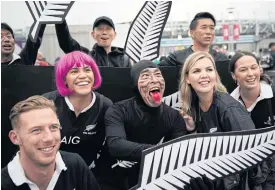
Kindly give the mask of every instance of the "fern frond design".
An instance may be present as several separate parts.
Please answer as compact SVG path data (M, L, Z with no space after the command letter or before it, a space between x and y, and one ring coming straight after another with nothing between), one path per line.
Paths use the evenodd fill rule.
M170 95L166 96L162 98L162 102L171 107L177 110L180 110L182 104L181 103L180 95L179 91L177 92L176 92Z
M34 22L31 27L30 30L29 37L30 35L32 42L36 42L38 34L41 24L58 24L63 22L74 2L75 1L48 1L50 2L44 1L26 1L26 4L34 20Z
M189 183L190 178L196 178L205 175L212 180L225 177L247 169L258 164L275 153L275 126L267 128L247 131L205 134L199 134L184 136L161 145L154 147L143 152L139 182L136 188L139 190L174 190L183 189L185 185Z
M162 32L164 28L168 18L171 9L172 1L147 1L142 8L133 22L129 30L126 41L124 51L126 54L136 62L137 62L143 59L149 60L153 60L158 57L159 53L159 49Z

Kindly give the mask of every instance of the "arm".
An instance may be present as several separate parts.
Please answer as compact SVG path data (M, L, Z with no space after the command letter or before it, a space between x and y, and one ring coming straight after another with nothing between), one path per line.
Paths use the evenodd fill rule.
M132 142L127 140L124 125L124 114L120 108L114 105L109 108L106 113L105 116L106 138L110 154L115 157L117 157L121 159L125 159L133 161L138 161L140 160L142 155L142 151L149 148L153 146L154 145L135 143L137 142Z
M246 110L240 105L241 106L236 106L228 108L221 117L221 121L223 125L222 127L224 130L225 131L233 131L248 130L255 129L255 126L250 116Z
M86 164L84 160L77 154L77 158L79 166L77 167L80 169L79 176L78 175L81 188L79 189L84 190L100 190L99 186L93 174L90 170L88 166Z
M173 53L169 54L169 56L163 59L159 64L159 66L175 66L180 65L182 64L178 62L175 52L171 52Z
M74 39L72 37L70 34L68 26L66 22L66 20L64 20L64 22L60 24L55 24L55 26L57 37L59 44L60 48L65 52L63 53L69 53L73 51L79 50L84 52L87 53L90 51L86 48L82 46Z
M21 51L19 55L23 61L24 64L27 65L34 65L34 64L36 60L38 49L39 49L41 45L42 39L46 25L47 24L42 24L39 31L37 41L35 43L28 37L27 41L24 47Z
M175 121L173 125L172 124L172 129L171 140L185 135L187 134L186 126L185 121L182 116L178 113L176 113L176 116L174 120Z

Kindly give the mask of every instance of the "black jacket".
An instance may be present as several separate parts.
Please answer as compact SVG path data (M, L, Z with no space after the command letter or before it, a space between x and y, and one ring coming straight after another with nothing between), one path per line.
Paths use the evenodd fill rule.
M72 189L79 190L100 190L100 189L96 180L94 176L87 166L83 160L78 154L65 152L64 151L60 151L61 156L67 168L67 170L61 172L59 176L56 184L54 188L54 190L74 190ZM4 190L30 190L29 186L25 183L19 186L16 186L9 175L7 166L1 170L1 189Z
M271 117L271 115L275 121L275 88L274 86L270 87L269 86L268 84L261 83L261 92L260 96L264 98L265 99L258 101L254 108L250 111L249 109L251 117L257 129L269 127L274 125L274 123L272 123ZM275 189L275 154L274 156L268 159L264 162L259 165L260 167L261 172L258 172L254 174L251 178L254 184L257 185L257 190L271 190ZM237 87L231 94L236 100L241 101L240 98L239 87ZM270 95L273 94L273 96Z
M188 56L194 53L191 47L193 46L190 46L189 48L182 50L175 51L170 54L169 55L169 56L165 58L160 62L159 66L179 66L183 65ZM228 60L228 57L224 54L216 51L212 49L210 49L209 53L212 55L215 61L215 62Z
M68 26L65 20L62 24L56 24L55 26L58 40L60 47L64 52L65 53L69 53L73 51L81 51L86 53L92 57L96 62L97 66L119 67L131 67L131 65L129 57L124 54L122 48L114 47L111 48L111 52L107 55L106 50L105 52L104 48L100 47L96 44L94 46L92 50L90 51L85 47L81 46L70 34Z
M8 62L0 63L3 65L34 65L37 57L37 52L41 45L42 39L46 25L47 24L42 24L39 31L37 40L35 43L31 41L30 37L28 37L27 41L24 47L21 51L19 55L14 54L12 60Z
M255 129L255 126L253 122L248 113L242 105L232 97L228 93L216 92L215 91L212 104L207 112L202 112L199 107L199 104L194 104L195 116L196 127L198 133L221 132L237 131ZM215 189L224 190L250 190L247 184L249 182L246 178L247 172L243 173L229 176L221 180L217 180L216 187Z
M113 163L112 169L113 175L117 177L116 184L120 183L124 176L128 179L128 185L126 185L126 189L127 189L137 184L140 163L142 155L142 151L152 147L159 143L168 141L184 135L188 132L186 132L185 122L179 112L164 104L156 108L152 108L146 105L140 98L134 97L114 104L107 110L105 115L106 137L107 143L111 156L120 161ZM126 161L124 160L138 162L131 167L124 167L119 165ZM121 190L125 188L125 186L120 188Z
M226 132L233 131L248 130L255 129L255 126L253 122L248 113L241 104L228 94L215 91L212 104L207 112L204 112L200 109L198 104L196 104L196 108L194 108L195 112L195 119L197 131L199 133L207 133L216 131L219 132Z

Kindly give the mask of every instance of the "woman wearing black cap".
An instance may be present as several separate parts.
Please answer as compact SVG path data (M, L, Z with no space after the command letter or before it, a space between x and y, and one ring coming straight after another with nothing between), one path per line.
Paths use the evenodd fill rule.
M108 109L105 116L106 138L110 154L116 161L112 166L114 174L117 178L122 178L121 175L127 175L128 181L126 182L129 184L119 189L127 189L132 186L137 184L140 162L143 150L150 148L163 141L168 141L186 134L185 122L181 116L177 111L161 102L165 88L165 82L161 72L158 67L153 62L144 60L134 65L131 70L131 76L134 88L135 96L129 99L116 103Z
M238 87L230 95L237 100L249 111L256 128L263 128L267 127L274 126L275 104L275 90L274 86L271 86L269 77L266 75L262 75L260 70L259 63L256 58L252 53L244 51L238 51L232 58L229 65L230 67L229 69L231 73L234 80L238 83ZM262 164L262 174L260 181L265 181L261 184L264 189L275 189L275 155L272 158Z

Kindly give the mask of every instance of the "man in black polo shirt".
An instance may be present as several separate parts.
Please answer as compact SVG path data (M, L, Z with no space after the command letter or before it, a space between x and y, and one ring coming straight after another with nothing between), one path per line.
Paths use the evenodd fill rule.
M60 130L61 127L55 110L56 109L53 102L41 96L33 96L25 100L18 103L11 109L10 117L13 129L10 131L9 136L10 140L16 145L18 145L20 150L13 159L1 172L1 190L29 190L33 189L48 190L99 190L99 187L92 173L84 161L78 154L59 151L60 141L61 141Z
M188 48L183 50L179 50L171 53L168 57L164 59L160 62L159 66L178 66L183 65L188 56L195 52L200 51L205 51L210 53L213 57L215 61L215 62L220 61L228 60L228 57L224 54L210 48L210 46L214 40L215 32L216 21L214 17L211 13L205 12L201 12L196 14L193 20L191 21L190 26L190 31L191 37L193 41L193 45Z

